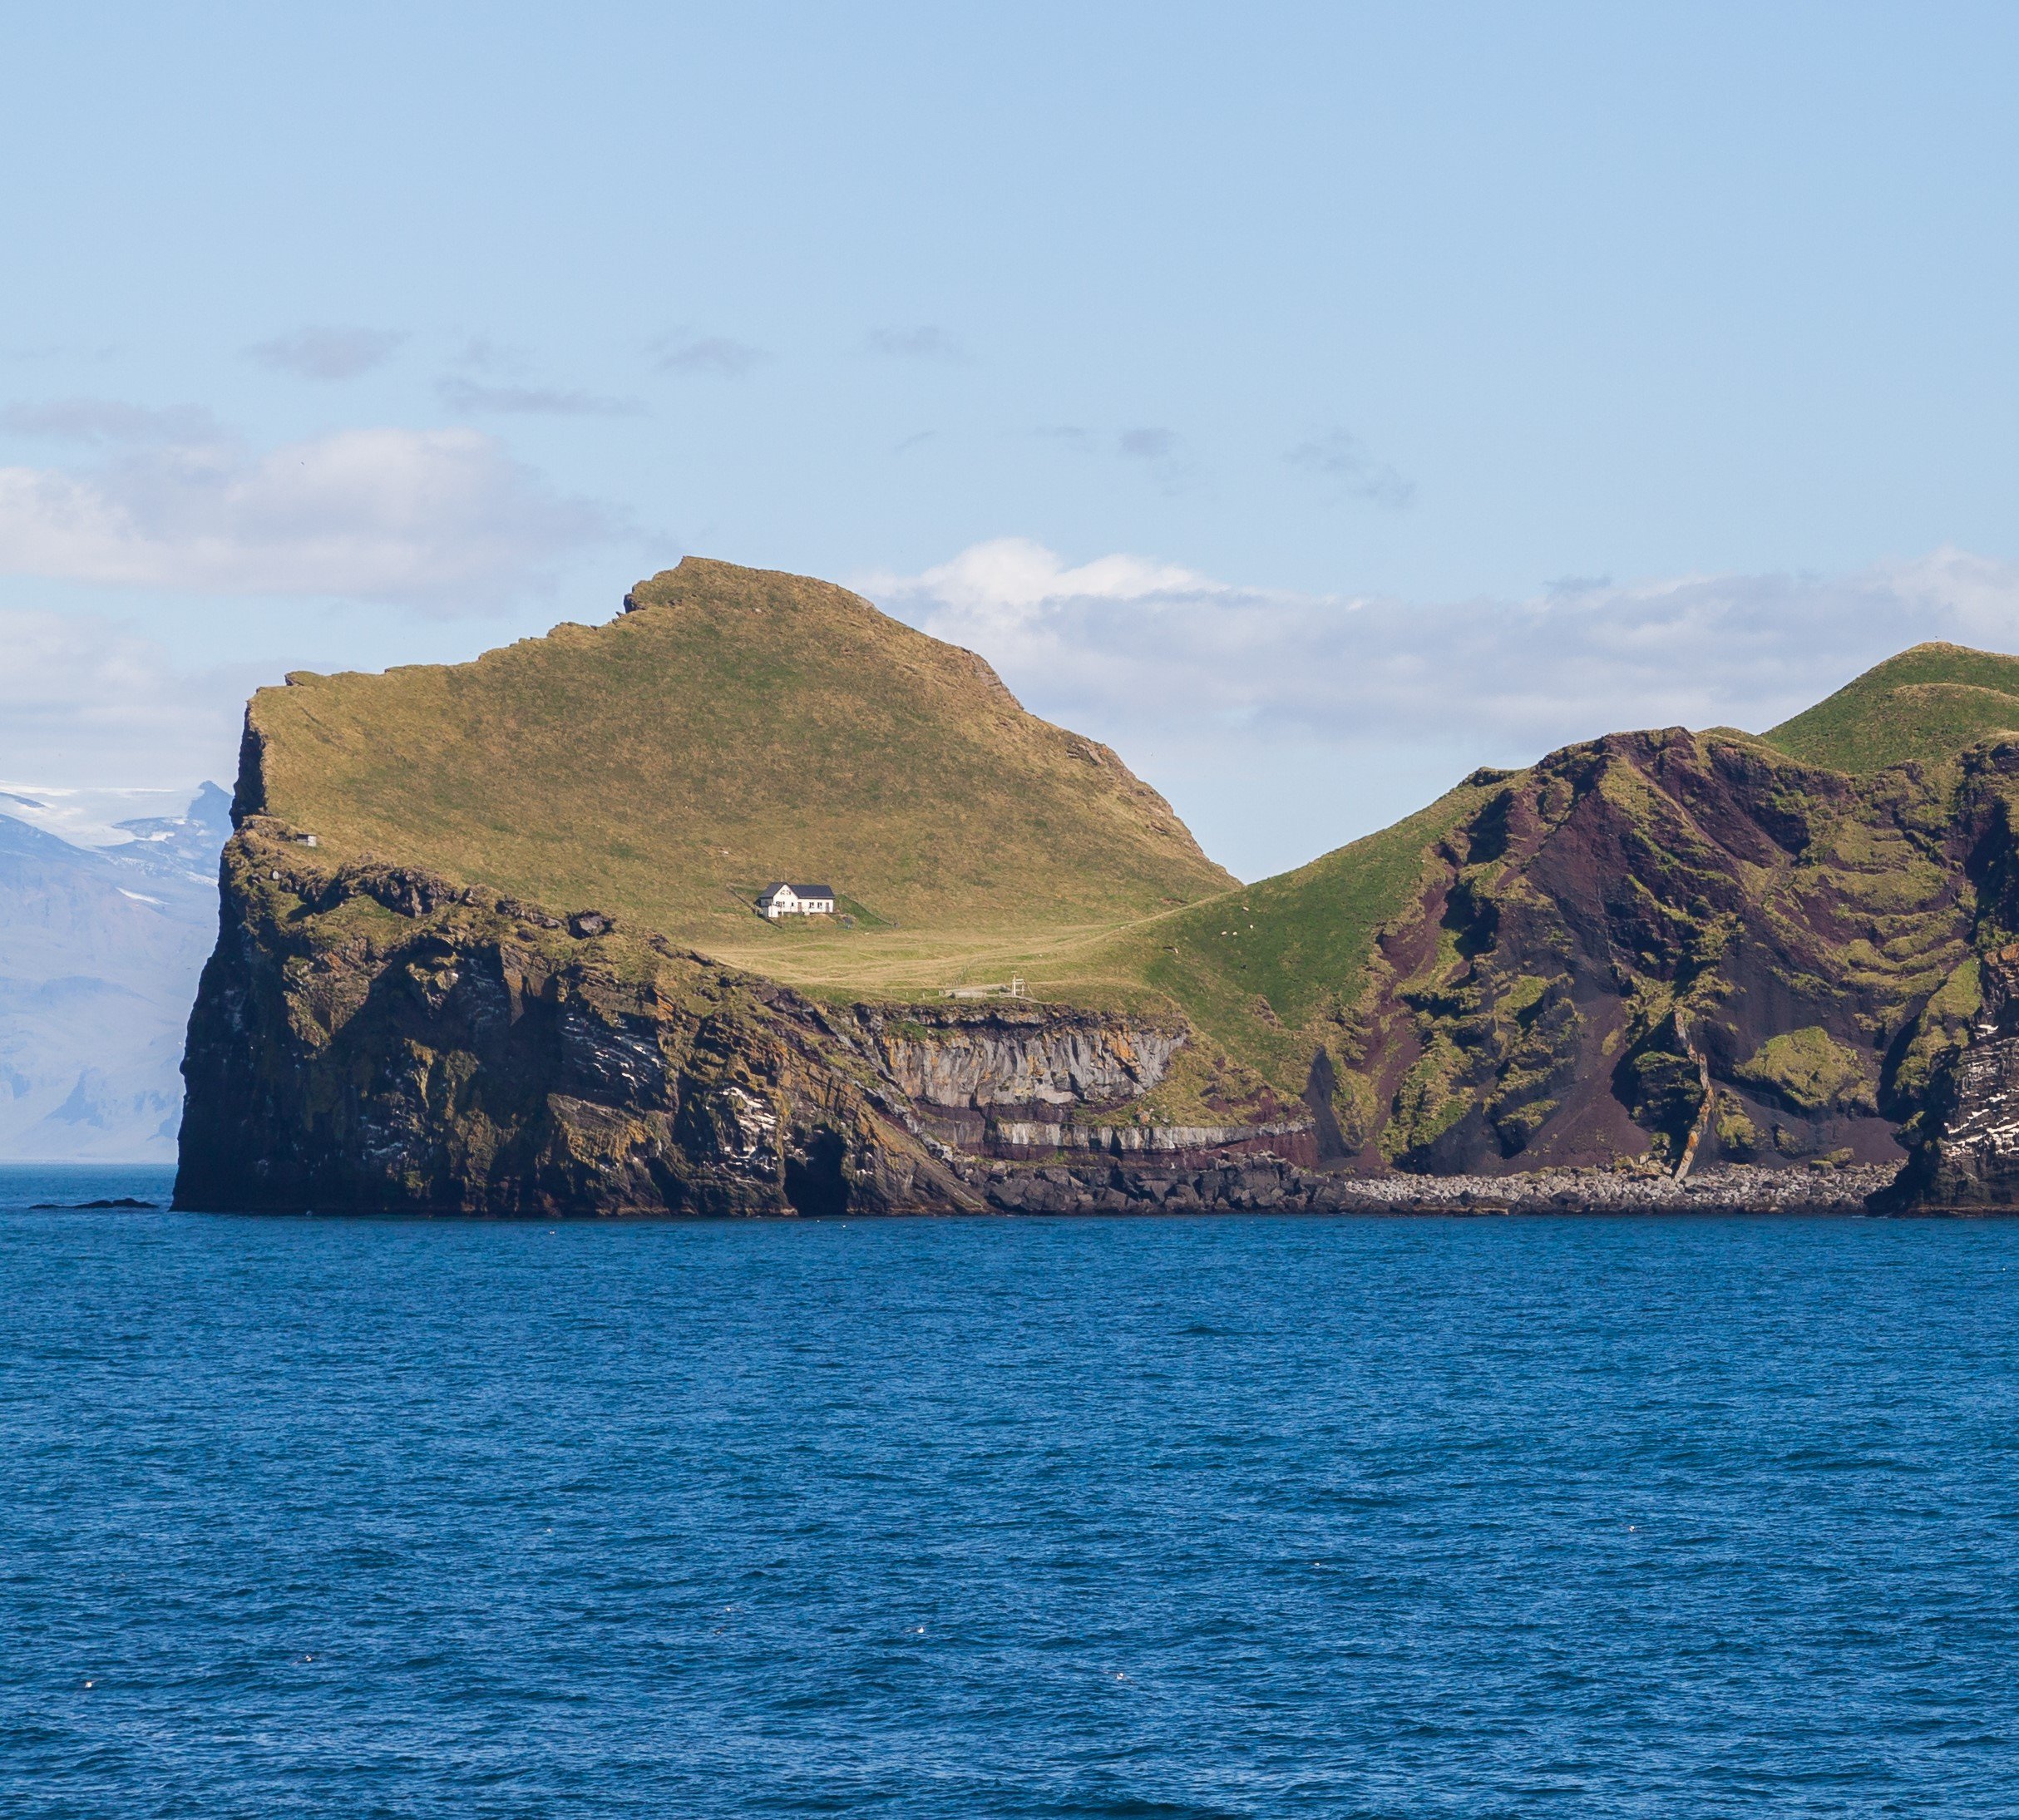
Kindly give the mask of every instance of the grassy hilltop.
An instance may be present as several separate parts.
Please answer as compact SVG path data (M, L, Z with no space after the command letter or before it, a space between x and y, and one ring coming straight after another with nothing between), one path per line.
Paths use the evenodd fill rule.
M927 989L1041 956L1048 948L1223 890L1235 881L1206 857L1167 804L1107 748L1026 713L980 658L905 627L844 589L812 580L691 558L637 587L624 615L600 628L566 625L462 665L404 667L382 674L297 675L251 703L268 811L343 854L368 851L566 908L594 907L634 919L715 954L799 984ZM750 900L773 878L832 883L857 920L855 929L772 928L754 915Z
M1769 731L1765 742L1799 760L1847 773L1866 774L1910 761L1936 762L1995 732L2019 728L2019 658L1941 643L1927 643L1884 661L1816 705Z

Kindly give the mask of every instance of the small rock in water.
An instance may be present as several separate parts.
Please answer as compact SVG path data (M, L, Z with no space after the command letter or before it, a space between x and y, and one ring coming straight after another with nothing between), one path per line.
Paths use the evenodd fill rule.
M81 1203L43 1202L32 1204L31 1211L156 1210L159 1203L132 1197L116 1197L93 1200Z

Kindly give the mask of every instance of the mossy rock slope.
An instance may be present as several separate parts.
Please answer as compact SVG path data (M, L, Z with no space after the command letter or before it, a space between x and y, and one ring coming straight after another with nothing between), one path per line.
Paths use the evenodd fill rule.
M1614 735L1565 748L1520 772L1480 772L1417 816L1291 873L1183 910L1123 937L1143 976L1170 994L1207 1037L1160 1092L1267 1110L1301 1092L1334 1156L1365 1169L1505 1171L1547 1165L1675 1168L1684 1158L1761 1164L1894 1161L1928 1136L1930 1094L1969 1041L1980 951L2013 930L2012 820L2019 738L2019 658L1925 645L1893 660L1766 736L1677 729Z

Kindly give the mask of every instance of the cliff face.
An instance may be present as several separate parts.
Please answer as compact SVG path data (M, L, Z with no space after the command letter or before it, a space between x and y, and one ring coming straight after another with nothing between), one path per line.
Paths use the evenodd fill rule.
M271 822L250 819L226 850L221 940L206 970L190 1032L178 1204L214 1210L400 1210L513 1215L596 1212L827 1212L980 1206L909 1125L907 1108L850 1029L802 999L585 912L566 917L408 869L333 865Z
M1183 1025L1055 1005L1019 1004L986 1011L930 1006L861 1005L854 1015L867 1043L896 1089L908 1097L921 1127L945 1142L967 1154L1026 1160L1061 1155L1144 1158L1171 1166L1196 1166L1233 1153L1261 1151L1301 1164L1320 1160L1316 1121L1307 1113L1284 1119L1259 1110L1246 1122L1207 1125L1162 1122L1138 1104L1160 1086L1192 1034Z
M2019 1206L2019 945L2007 943L1992 948L1982 956L1978 967L1979 1003L1968 1023L1967 1042L1946 1052L1935 1073L1923 1117L1923 1139L1884 1199L1893 1206L1962 1211Z
M251 816L226 849L220 943L206 969L190 1032L178 1205L215 1210L426 1211L500 1215L648 1212L707 1214L971 1210L985 1201L963 1178L956 1148L1017 1153L1017 1133L996 1140L998 1114L1046 1109L1048 1147L1103 1148L1106 1137L1079 1137L1072 1122L1124 1107L1159 1078L1185 1032L1150 1022L1059 1008L822 1007L787 989L723 967L595 911L565 915L409 868L337 861L280 822ZM1139 1149L1166 1135L1130 1127L1113 1142ZM1232 1131L1211 1134L1238 1147L1258 1134Z
M1370 990L1332 1035L1342 1060L1337 1112L1369 1166L1488 1172L1643 1156L1659 1164L1895 1162L1928 1135L1930 1086L1967 1039L1997 871L2012 849L2007 797L2019 779L2019 747L1995 742L1956 763L1850 776L1800 765L1746 739L1674 731L1617 736L1566 750L1500 783L1434 847L1414 906L1381 931Z

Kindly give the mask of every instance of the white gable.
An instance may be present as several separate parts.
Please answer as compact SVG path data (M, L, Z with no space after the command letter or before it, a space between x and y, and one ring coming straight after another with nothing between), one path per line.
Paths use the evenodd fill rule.
M774 919L782 915L833 914L836 901L830 887L804 886L797 888L787 883L780 883L766 890L757 900L757 909L765 916Z

